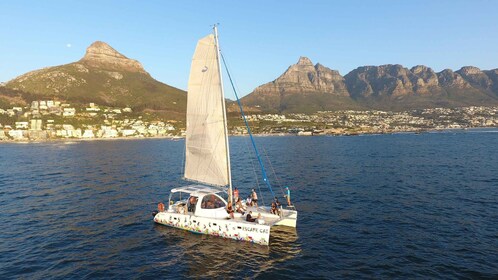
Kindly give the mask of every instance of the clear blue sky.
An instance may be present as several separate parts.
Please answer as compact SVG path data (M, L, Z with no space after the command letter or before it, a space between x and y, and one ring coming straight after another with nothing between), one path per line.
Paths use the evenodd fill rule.
M96 40L105 41L126 56L139 60L153 77L163 82L186 90L191 57L197 40L210 32L212 23L220 23L220 43L242 95L249 93L258 85L274 80L301 56L308 56L312 61L337 70L343 75L360 66L367 65L398 64L409 67L421 64L440 71L446 68L457 70L462 66L473 65L483 69L498 69L498 1L425 0L421 1L320 1L316 0L278 1L237 1L233 0L217 1L140 1L108 0L62 1L46 0L40 1L6 0L0 2L0 81L6 81L31 70L78 61L84 54L86 47Z

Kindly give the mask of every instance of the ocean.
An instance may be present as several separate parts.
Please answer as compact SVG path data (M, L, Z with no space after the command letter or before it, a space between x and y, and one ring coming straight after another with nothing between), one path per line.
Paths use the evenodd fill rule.
M389 278L411 279L498 278L498 129L477 129L428 133L349 136L282 136L256 137L275 192L284 202L282 186L289 186L299 214L297 228L276 228L267 246L196 234L155 224L151 214L159 201L166 201L171 188L186 184L182 180L184 141L157 139L101 141L67 141L24 144L0 143L0 279L138 279L229 278L284 279ZM271 197L260 179L254 177L260 173L247 137L230 137L233 182L246 197L251 188L261 188L260 202L267 204Z

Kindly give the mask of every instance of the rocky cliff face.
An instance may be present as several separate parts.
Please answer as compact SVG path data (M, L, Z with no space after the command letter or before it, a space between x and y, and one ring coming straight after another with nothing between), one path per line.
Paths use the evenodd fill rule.
M417 80L416 76L407 69L399 65L384 65L380 66L368 66L360 67L347 74L345 77L348 89L352 97L386 96L389 95L395 96L408 94L413 91L414 85L412 82Z
M310 59L304 57L300 57L297 63L289 67L282 75L272 82L262 85L255 89L255 92L268 95L272 95L303 94L316 93L338 95L347 97L348 93L344 82L344 78L337 72L339 71L332 70L320 64L313 65Z
M339 73L320 64L313 65L309 59L301 57L297 64L290 66L286 72L274 81L258 87L250 94L243 99L246 105L257 106L265 102L272 103L271 109L282 111L290 109L282 105L282 100L286 99L286 103L292 103L292 99L299 99L301 103L305 100L316 102L316 95L324 95L335 96L335 99L320 99L320 102L333 102L329 104L321 104L320 108L348 109L335 106L344 104L332 104L338 97L351 98L354 102L348 102L348 106L361 104L375 108L391 108L395 102L396 108L404 108L425 107L437 104L447 106L459 106L458 99L466 100L460 105L465 106L471 104L480 105L488 103L493 104L498 104L498 69L486 71L482 71L478 68L469 66L462 68L454 73L450 68L437 73L427 66L419 65L409 69L399 65L363 66L352 71L343 77ZM404 103L399 100L409 100L410 105ZM267 102L272 98L280 102Z
M86 51L85 56L78 62L86 66L91 67L108 70L134 72L147 73L143 68L140 62L130 59L118 52L113 48L106 43L100 41L96 41L89 46Z
M259 107L264 111L285 111L310 112L320 110L328 110L337 105L342 104L352 104L353 102L350 97L345 82L344 77L340 75L338 71L330 69L320 64L313 65L310 59L304 57L300 57L297 63L291 66L279 77L273 81L256 88L253 93L241 99L246 105Z

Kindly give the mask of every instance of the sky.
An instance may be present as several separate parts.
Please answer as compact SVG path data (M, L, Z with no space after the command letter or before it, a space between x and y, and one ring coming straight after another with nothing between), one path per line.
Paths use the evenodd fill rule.
M5 82L27 72L45 67L71 63L83 57L88 46L95 41L104 41L126 56L138 60L155 79L183 90L187 90L190 62L198 39L212 32L212 25L219 22L219 37L221 49L228 63L240 96L244 96L260 85L274 80L303 55L344 75L358 67L366 65L400 64L409 68L418 65L426 65L438 72L447 68L457 70L463 66L473 65L485 70L498 68L498 1L470 0L367 1L300 0L294 1L261 0L243 1L229 0L191 1L87 0L83 1L69 0L2 0L0 4L0 82ZM232 98L234 94L227 90L227 97Z

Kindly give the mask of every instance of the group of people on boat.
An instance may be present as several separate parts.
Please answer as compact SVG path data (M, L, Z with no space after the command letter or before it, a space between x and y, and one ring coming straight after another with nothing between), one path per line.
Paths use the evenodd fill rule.
M229 215L229 217L233 219L236 212L246 216L246 221L255 222L262 214L258 214L258 218L254 218L251 211L247 212L247 207L253 206L258 207L258 196L254 188L251 191L244 204L240 196L239 189L235 187L233 194L235 203L233 204L230 200L226 206L226 210ZM206 209L214 209L223 207L224 203L220 198L212 194L203 197L201 204L201 208ZM183 203L177 206L177 212L182 213L190 212L195 213L196 206L198 202L198 197L194 196L190 196L187 203ZM270 213L276 215L281 215L281 206L282 206L277 197L275 197L271 204ZM290 200L290 191L288 187L285 187L286 191L285 197L289 206L292 206ZM165 211L165 206L161 201L158 205L158 211L161 212Z
M257 219L261 217L259 213L257 218L252 217L252 213L250 210L246 215L247 207L252 206L258 206L258 197L255 189L251 189L251 194L247 198L245 204L241 200L239 191L236 186L233 192L235 206L229 201L226 207L226 210L232 220L236 212L246 216L246 221L250 221L253 222ZM279 201L277 197L273 197L275 198L271 204L270 213L276 215L281 215L281 208L282 204ZM288 205L291 206L290 197L290 191L288 187L285 187L286 193L284 196L287 200Z

